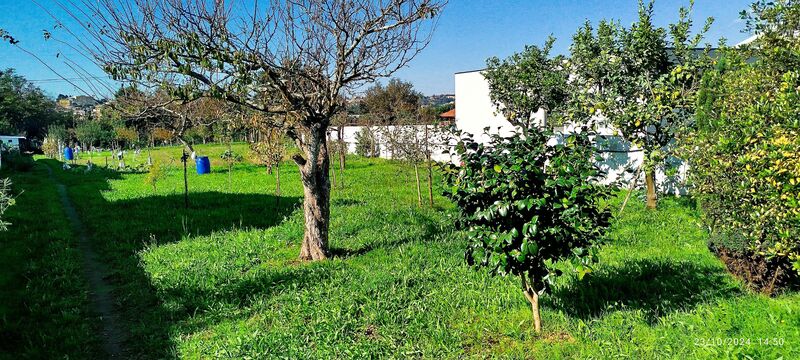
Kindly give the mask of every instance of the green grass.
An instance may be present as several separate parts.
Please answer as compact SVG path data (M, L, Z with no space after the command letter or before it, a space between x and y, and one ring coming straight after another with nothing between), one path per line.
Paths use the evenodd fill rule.
M800 295L791 292L772 299L748 292L706 248L707 234L699 227L697 212L686 199L665 199L657 212L649 212L635 198L615 225L595 272L580 281L571 274L560 279L552 294L544 297L544 333L538 336L532 332L529 307L514 278L494 278L466 266L463 259L464 242L452 228L454 208L438 195L434 209L416 207L416 189L410 182L413 170L390 161L350 158L344 187L332 190L331 245L336 256L330 261L309 264L296 261L302 236L301 189L296 168L288 162L282 166L283 197L279 206L274 195L274 179L261 168L248 164L236 165L230 186L226 172L216 163L213 173L202 177L190 172L191 210L183 209L181 170L173 169L155 193L144 183L144 174L106 172L56 171L56 176L65 183L98 251L112 264L116 294L132 335L129 346L145 358L362 358L383 357L460 358L464 357L531 358L778 358L800 358ZM783 346L760 344L767 338L782 338ZM749 345L728 345L734 339L750 339ZM720 339L723 345L707 345Z
M146 149L141 150L140 154L136 155L133 150L126 150L124 158L126 166L131 167L135 167L145 165L150 154L154 162L159 162L165 165L178 167L183 166L180 161L184 147L182 146L164 146L156 148L148 153ZM78 154L75 163L81 165L86 165L90 159L96 166L112 168L116 169L118 165L118 161L115 157L116 153L108 150L104 151L95 151L90 153L85 151ZM213 166L227 169L227 165L221 156L228 148L227 144L210 144L206 145L195 145L197 156L207 156ZM240 142L236 142L231 145L233 152L247 158L251 155L248 144Z
M0 359L39 358L59 358L66 354L74 358L89 358L98 351L97 331L96 322L88 308L87 285L83 277L81 255L78 250L76 240L62 209L55 184L49 179L46 169L41 165L26 173L0 173L0 177L10 177L14 183L13 188L18 203L7 211L6 220L12 223L7 232L0 232L0 320Z

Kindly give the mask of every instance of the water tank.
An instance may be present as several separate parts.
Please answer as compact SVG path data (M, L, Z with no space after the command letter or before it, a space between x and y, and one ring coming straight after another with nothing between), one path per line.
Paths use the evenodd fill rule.
M210 161L208 157L204 156L199 156L197 157L196 158L196 164L197 174L201 175L210 173Z
M74 160L74 156L73 149L69 147L66 147L64 150L64 157L67 161L71 161Z

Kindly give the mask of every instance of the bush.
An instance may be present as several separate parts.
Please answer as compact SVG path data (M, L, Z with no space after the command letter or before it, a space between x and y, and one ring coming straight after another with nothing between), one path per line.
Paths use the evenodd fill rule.
M3 154L3 167L11 169L18 172L27 172L31 170L34 166L34 161L32 156L20 153L19 151L10 151Z
M461 166L447 165L445 169L445 179L450 188L445 195L455 202L461 213L456 225L465 231L470 241L465 257L470 265L487 267L492 275L513 275L521 278L524 293L532 305L536 330L540 330L538 297L549 290L552 279L560 273L552 267L554 261L570 258L580 279L591 270L590 265L595 259L596 247L609 228L611 215L606 202L611 190L594 182L602 173L593 163L595 153L588 130L584 128L582 133L567 136L562 144L547 145L552 134L546 129L504 137L491 134L489 144L477 143L471 135L460 134L456 151L462 162Z
M52 137L46 137L43 142L42 146L42 150L46 156L53 159L57 159L59 157L60 147L58 142L59 141Z
M367 157L380 157L380 147L377 141L377 138L375 134L369 127L364 127L355 134L356 144L356 154L360 156Z
M158 182L167 177L166 169L159 161L155 161L149 168L147 173L145 177L145 183L152 187L153 192L156 193L157 191L157 186Z
M750 23L757 24L761 36L750 53L732 49L723 51L715 70L705 73L699 100L697 123L694 130L688 137L687 155L692 165L691 178L696 196L715 240L741 238L741 249L727 249L740 254L752 253L762 258L778 257L792 263L795 271L800 271L800 122L800 72L797 68L800 58L795 50L800 46L800 39L781 35L792 31L784 31L783 26L800 21L800 4L782 6L757 3ZM713 245L724 248L732 244L728 241Z
M11 224L3 220L3 216L8 208L14 205L15 201L11 194L11 186L12 184L9 178L0 179L0 231L6 231Z

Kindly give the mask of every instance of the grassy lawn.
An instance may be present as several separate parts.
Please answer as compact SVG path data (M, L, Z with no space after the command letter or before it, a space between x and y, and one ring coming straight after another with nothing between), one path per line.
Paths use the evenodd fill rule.
M165 146L156 148L153 151L141 150L138 156L133 150L125 150L124 160L127 167L135 167L147 164L148 155L152 156L153 162L159 162L164 165L178 167L182 166L180 159L184 146ZM75 160L76 164L83 165L87 164L90 159L96 166L105 167L107 163L109 168L117 169L118 161L115 157L116 154L109 150L103 151L95 151L90 153L85 151L78 154ZM195 145L197 156L208 156L213 166L227 169L227 165L221 156L228 148L227 144ZM249 154L249 145L241 142L235 142L231 147L234 152L247 158ZM193 167L193 161L188 164Z
M6 212L6 220L12 223L8 231L0 233L0 320L0 359L39 358L61 358L66 354L74 358L89 358L98 351L97 331L96 322L88 307L87 285L83 278L82 259L69 223L63 212L55 184L49 177L45 167L40 165L27 173L0 173L0 177L9 177L13 180L17 203Z
M182 170L174 169L155 191L144 183L145 174L122 174L104 170L63 172L53 160L38 160L37 171L27 177L43 179L43 165L49 163L59 181L65 183L99 253L112 265L117 297L131 333L129 347L144 358L384 358L451 358L474 357L523 358L779 358L800 358L800 295L791 292L773 299L748 292L706 248L707 235L699 226L698 215L688 199L665 199L657 212L649 212L634 198L616 223L597 270L579 282L574 275L560 278L553 294L544 297L543 335L533 334L529 308L516 279L494 278L466 266L462 256L465 244L452 229L453 208L439 195L434 209L416 207L416 189L410 182L413 170L390 161L350 158L343 188L335 188L332 195L331 244L336 258L322 263L297 262L303 230L301 204L302 190L295 165L286 162L282 168L282 199L274 197L274 180L263 168L247 164L236 165L231 182L220 161L215 161L210 175L189 174L191 210L183 209ZM47 271L70 277L68 283L28 290L48 294L53 291L71 291L72 313L64 315L91 339L81 312L83 285L77 278L66 220L52 213L48 222L31 222L29 233L49 234L58 245L60 257L48 258ZM20 197L17 212L39 217L45 207L57 213L53 184L43 180L29 184L31 200ZM80 346L64 346L63 353L78 358L92 349L92 341ZM200 147L200 151L217 160L224 146ZM180 153L180 148L164 148L154 156L167 159ZM61 322L60 314L39 321ZM766 339L782 341L783 345L762 344ZM12 232L0 235L12 240Z

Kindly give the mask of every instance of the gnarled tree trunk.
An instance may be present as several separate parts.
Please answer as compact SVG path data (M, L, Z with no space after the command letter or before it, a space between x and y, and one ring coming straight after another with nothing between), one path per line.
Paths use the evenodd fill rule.
M295 160L300 167L301 180L304 190L304 206L305 228L304 238L301 247L300 260L325 260L329 257L328 240L328 235L330 212L329 156L326 138L326 130L324 126L311 131L309 142L305 147L306 159L296 157Z

